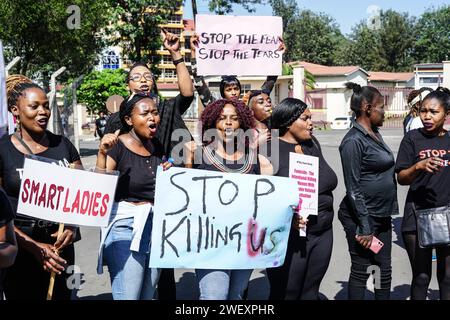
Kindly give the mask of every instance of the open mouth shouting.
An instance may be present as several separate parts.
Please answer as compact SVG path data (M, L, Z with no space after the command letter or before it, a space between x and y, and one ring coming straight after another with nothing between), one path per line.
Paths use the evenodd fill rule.
M45 128L47 126L48 122L48 118L47 117L43 117L36 120L36 121L39 126L43 128Z
M146 84L144 84L140 86L139 89L143 92L149 92L150 90L150 86Z
M155 134L157 130L157 126L156 123L152 122L150 123L149 123L148 127L149 127L151 135L154 135Z
M226 137L232 137L234 134L235 130L232 128L225 128L224 132Z

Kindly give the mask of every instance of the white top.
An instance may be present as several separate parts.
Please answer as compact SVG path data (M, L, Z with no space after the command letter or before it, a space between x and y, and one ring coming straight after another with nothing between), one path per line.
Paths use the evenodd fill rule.
M423 124L419 116L411 119L406 126L406 132L409 132L411 130L421 128L423 127Z

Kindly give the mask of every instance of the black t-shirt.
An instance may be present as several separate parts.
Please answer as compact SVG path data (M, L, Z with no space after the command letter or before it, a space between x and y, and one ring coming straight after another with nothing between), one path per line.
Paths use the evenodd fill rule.
M420 161L434 156L438 156L444 160L444 165L439 172L432 174L424 171L420 172L418 176L410 186L408 197L414 201L416 207L420 209L438 207L446 205L450 203L450 168L449 164L450 158L450 137L449 133L443 136L431 136L424 133L422 129L416 129L408 132L404 137L401 143L398 154L395 169L397 173L402 170L410 168L411 166Z
M16 200L19 196L21 180L21 176L24 164L25 156L13 145L10 134L9 136L5 136L0 139L0 176L3 181L3 188L10 199L15 212L16 208ZM71 142L66 138L47 131L49 141L49 145L48 149L40 153L36 153L35 155L55 160L55 163L66 167L71 163L81 159L78 152Z
M97 134L99 134L101 136L105 135L104 134L105 128L107 121L105 116L99 118L95 121Z
M118 143L107 153L117 164L116 168L120 173L116 190L115 201L130 201L128 202L154 201L155 184L157 168L162 162L162 155L161 150L162 148L159 144L158 140L153 139L153 148L150 150L151 156L142 156L131 151L119 139Z
M308 216L309 221L307 227L308 233L319 233L332 227L333 215L334 215L333 206L333 196L332 192L337 186L338 181L335 173L325 160L317 143L311 140L300 143L302 150L305 155L315 156L319 158L319 184L318 207L318 216ZM289 177L289 156L290 152L295 153L295 148L296 144L292 144L279 139L278 171L273 175L284 177ZM274 150L272 150L272 161L276 160L274 153L273 155Z
M2 188L0 188L0 228L5 226L7 224L12 220L14 219L14 213L8 198Z

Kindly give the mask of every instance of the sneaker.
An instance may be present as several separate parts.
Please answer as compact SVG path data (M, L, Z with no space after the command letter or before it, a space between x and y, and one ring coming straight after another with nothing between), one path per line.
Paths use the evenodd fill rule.
M437 260L437 259L435 251L433 251L432 256L432 262L438 261Z

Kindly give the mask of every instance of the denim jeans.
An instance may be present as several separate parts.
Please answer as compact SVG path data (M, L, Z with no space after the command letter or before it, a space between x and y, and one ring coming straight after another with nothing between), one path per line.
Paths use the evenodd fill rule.
M243 292L247 288L253 269L235 270L222 270L200 269L196 269L195 271L198 279L200 292L200 300L242 300Z
M127 218L116 221L112 227L106 239L103 256L110 274L111 280L113 300L151 300L154 295L160 272L158 268L149 268L150 248L150 244L152 225L152 215L150 214L146 222L143 234L141 239L140 252L135 252L130 250L133 227L133 218Z

